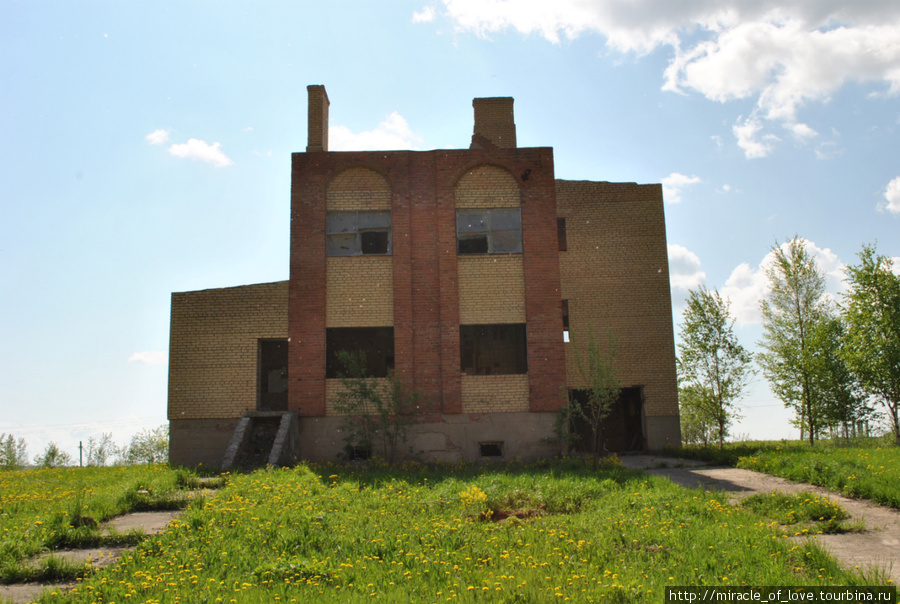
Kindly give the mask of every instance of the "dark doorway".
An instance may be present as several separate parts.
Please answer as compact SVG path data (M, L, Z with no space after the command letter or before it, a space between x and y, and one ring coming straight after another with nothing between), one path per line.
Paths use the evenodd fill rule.
M643 398L642 387L630 387L621 389L618 399L602 424L603 447L607 453L619 452L641 451L646 449L643 414ZM579 437L574 446L576 451L591 453L592 432L585 420L579 418L572 421L569 429ZM587 399L587 390L570 389L570 398L576 404L583 404Z
M287 411L288 374L288 343L286 339L276 340L259 340L258 355L258 410Z

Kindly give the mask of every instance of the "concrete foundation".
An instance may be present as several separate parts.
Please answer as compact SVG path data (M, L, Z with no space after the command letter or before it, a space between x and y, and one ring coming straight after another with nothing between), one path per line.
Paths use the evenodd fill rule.
M554 413L515 412L510 413L458 414L442 415L440 421L413 424L409 429L407 446L414 458L427 462L443 462L447 463L518 459L527 460L554 456L558 448L541 440L553 435ZM170 434L170 459L173 464L189 466L200 464L215 467L220 465L239 418L232 420L172 420ZM336 461L345 453L343 416L299 418L299 459L321 461Z

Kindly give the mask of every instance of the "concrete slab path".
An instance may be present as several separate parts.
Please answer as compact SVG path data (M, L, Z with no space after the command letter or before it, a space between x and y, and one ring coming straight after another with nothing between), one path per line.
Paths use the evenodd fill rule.
M665 477L682 486L729 493L731 502L735 503L744 497L757 493L765 493L779 490L789 494L808 492L827 497L843 506L850 516L849 522L862 521L866 528L863 532L812 536L846 568L870 573L876 568L900 587L900 511L875 504L865 500L848 498L813 485L793 482L766 474L736 468L713 467L691 460L648 455L634 455L620 458L626 467L643 470L649 474Z
M179 515L180 511L163 511L161 512L140 512L127 514L112 519L100 527L105 534L112 532L126 533L137 529L147 535L158 534L164 530L171 520ZM30 563L36 565L51 557L62 559L78 564L90 564L95 567L100 568L114 564L125 551L132 549L124 547L103 547L74 550L62 550L44 553L31 560ZM13 604L26 604L34 601L45 591L63 590L71 588L72 584L46 584L29 583L25 584L0 585L0 602L9 602Z

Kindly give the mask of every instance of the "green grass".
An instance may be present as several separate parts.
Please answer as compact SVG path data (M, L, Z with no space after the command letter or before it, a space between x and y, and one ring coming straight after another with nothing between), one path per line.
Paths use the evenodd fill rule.
M144 465L107 468L83 468L39 469L0 473L0 583L6 583L76 576L85 569L53 560L35 569L23 563L28 559L44 551L74 548L137 544L142 537L135 533L102 535L97 525L124 512L183 508L189 501L183 483L190 480L190 472L157 465Z
M441 467L305 466L230 476L228 485L214 497L190 506L166 533L146 539L117 565L85 577L71 593L44 596L43 602L326 602L388 601L539 602L556 601L660 602L666 585L861 585L883 582L880 577L863 577L843 571L814 542L792 539L771 507L731 506L720 495L678 487L667 480L623 469L613 463L595 473L576 462Z
M794 481L814 484L847 496L868 499L887 506L900 508L900 448L822 448L791 449L787 451L771 450L758 452L740 459L737 466L783 477Z
M758 493L745 498L741 503L742 507L749 508L759 513L776 519L780 524L788 526L799 525L793 535L804 536L813 533L824 533L831 534L845 532L855 529L842 522L850 516L843 507L828 498L807 492L789 495L781 491L775 491L770 493Z
M700 447L694 446L668 451L670 454L763 472L798 482L813 484L850 497L867 499L889 507L900 508L900 448L889 445L885 439L860 439L853 442L853 446L846 446L840 441L827 441L818 443L813 447L799 441L750 442L729 444L721 451L716 447Z

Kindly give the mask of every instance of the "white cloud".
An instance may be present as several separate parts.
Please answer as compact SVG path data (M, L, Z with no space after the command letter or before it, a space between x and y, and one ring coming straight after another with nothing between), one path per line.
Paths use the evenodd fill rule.
M185 158L202 161L213 165L217 167L225 167L233 164L233 161L224 154L221 150L221 143L217 142L211 144L199 139L191 138L185 143L171 145L168 150L170 154L181 158Z
M423 8L421 11L413 13L412 20L413 23L426 23L434 21L436 15L434 6L429 5Z
M754 115L750 115L745 121L741 115L733 127L733 132L737 140L738 146L744 150L745 155L748 159L761 158L768 156L773 149L773 143L779 140L777 136L770 134L766 134L760 135L763 125L760 119Z
M828 160L836 158L843 154L843 149L841 149L836 141L824 141L817 146L815 150L815 155L818 160Z
M616 51L646 54L659 47L669 47L673 56L663 75L663 89L682 92L694 91L711 100L722 102L738 99L754 99L759 119L780 121L793 128L798 110L808 103L828 101L832 94L850 81L874 84L884 94L900 95L900 2L821 0L723 0L715 3L702 0L645 0L638 2L591 2L579 0L442 0L446 13L458 30L484 37L511 29L526 35L536 34L555 44L590 32L604 36L607 47ZM750 158L767 156L775 139L758 142L744 129L743 147Z
M681 192L684 187L702 182L701 178L694 176L688 176L675 172L661 179L661 183L663 187L663 191L664 199L671 203L679 203L681 200Z
M135 352L128 358L128 362L133 363L141 363L153 365L157 365L166 364L167 360L167 354L163 351L145 351L141 352Z
M341 125L333 126L329 129L329 150L334 151L398 150L411 149L417 149L417 144L421 142L421 138L413 134L406 120L398 112L393 112L382 122L375 129L354 134L349 128Z
M880 209L885 210L893 214L900 215L900 175L890 181L886 187L883 194L886 202L880 206Z
M806 142L818 137L818 133L816 131L806 124L800 123L790 123L785 126L796 138L802 142Z
M759 308L760 301L769 293L768 279L765 271L774 264L774 252L770 250L755 269L745 262L737 266L730 275L720 293L731 300L733 313L738 323L744 325L761 323L762 317ZM844 270L845 266L829 248L819 248L815 243L804 239L807 250L816 261L819 269L825 276L826 295L833 298L838 293L846 291L846 287ZM786 249L788 242L781 244L782 249Z
M670 280L671 287L684 290L693 289L705 283L706 277L705 273L700 270L701 264L699 257L685 247L677 244L669 244L667 247L668 251Z
M154 145L161 145L166 143L169 139L169 134L167 130L163 129L158 129L145 136L145 138L149 144Z

